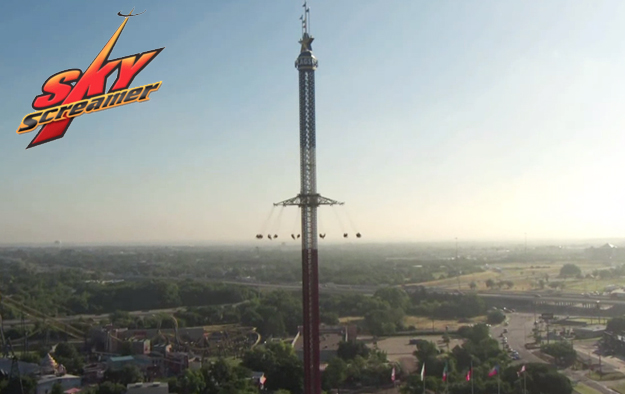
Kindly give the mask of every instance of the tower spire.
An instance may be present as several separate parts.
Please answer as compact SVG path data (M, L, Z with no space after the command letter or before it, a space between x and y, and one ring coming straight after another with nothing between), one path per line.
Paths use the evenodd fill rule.
M309 34L310 22L310 16L309 14L310 10L307 6L307 2L305 1L302 6L304 9L304 11L300 19L302 22L302 34L304 35Z
M301 52L312 51L311 44L314 39L310 34L310 10L307 6L306 0L303 5L304 11L302 15L300 16L300 20L302 24L302 39L298 42L302 45Z

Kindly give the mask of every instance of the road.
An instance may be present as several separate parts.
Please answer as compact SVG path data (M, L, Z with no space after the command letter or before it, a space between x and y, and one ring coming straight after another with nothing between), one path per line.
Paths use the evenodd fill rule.
M598 301L603 305L625 305L625 299L613 299L603 296L593 296L589 298L573 293L564 293L557 295L542 295L538 298L532 293L524 292L502 291L483 291L476 293L482 297L507 298L509 299L548 302L554 302L592 304ZM320 284L320 292L329 293L359 293L369 295L373 295L379 287L373 285L363 286L339 285L330 285ZM292 290L301 290L301 284L279 284L261 283L231 280L225 281L214 279L197 279L203 281L224 283L235 285L249 286L261 288ZM456 293L456 290L437 287L427 287L429 290L448 293ZM418 287L421 285L414 285Z
M500 336L504 329L508 328L507 338L511 348L518 351L521 358L521 360L513 362L519 366L526 363L547 363L535 355L529 350L525 348L525 338L527 337L529 342L534 340L531 337L534 324L534 314L512 313L507 315L509 325L506 327L502 325L491 328L491 332L494 338L501 342ZM569 369L559 371L573 382L582 382L588 386L604 394L615 394L616 392L608 387L585 376L588 371L576 371ZM593 363L598 363L598 358L593 357Z

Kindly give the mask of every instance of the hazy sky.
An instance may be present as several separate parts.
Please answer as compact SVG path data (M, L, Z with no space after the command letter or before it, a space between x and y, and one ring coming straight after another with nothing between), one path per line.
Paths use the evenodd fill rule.
M319 190L323 195L347 202L347 213L367 241L476 239L527 239L625 236L625 188L623 182L625 135L625 3L621 1L468 1L310 0L313 49L320 63L316 75ZM20 242L219 241L251 241L269 215L271 204L299 193L298 76L293 64L299 50L301 4L294 0L251 1L134 1L5 3L0 18L0 243ZM148 12L129 21L110 58L117 58L165 46L165 50L133 81L133 87L163 80L161 88L150 101L83 116L74 121L64 138L25 151L35 132L19 136L15 131L47 77L71 67L85 70L122 21L115 13L133 8ZM336 239L342 231L331 208L322 208L320 228ZM286 209L276 230L287 238L296 223L297 209ZM345 216L341 216L345 230L353 231Z

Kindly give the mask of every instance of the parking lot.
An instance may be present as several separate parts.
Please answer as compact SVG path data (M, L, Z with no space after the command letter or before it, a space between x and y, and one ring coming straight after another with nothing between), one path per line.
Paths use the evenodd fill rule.
M411 340L416 339L420 339L430 341L435 343L442 349L446 350L446 346L442 340L442 336L416 336L412 337L406 336L391 337L378 340L377 344L377 348L383 351L387 354L389 360L399 362L404 370L413 371L417 370L417 361L413 354L416 349L415 345L410 343ZM456 345L462 344L462 340L452 339L449 345L449 349L453 349ZM362 339L366 341L368 346L371 348L375 347L370 337L363 337Z

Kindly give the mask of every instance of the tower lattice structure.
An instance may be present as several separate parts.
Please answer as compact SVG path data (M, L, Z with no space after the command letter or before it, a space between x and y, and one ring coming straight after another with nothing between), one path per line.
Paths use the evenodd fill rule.
M301 187L300 192L296 197L274 204L276 206L298 206L301 210L302 254L303 318L304 316L303 332L304 374L304 394L321 394L321 386L319 336L319 297L318 262L317 207L321 205L342 205L343 203L323 197L317 191L316 166L315 92L315 71L318 65L318 61L312 52L311 44L314 38L309 34L309 9L304 2L304 13L301 18L302 22L302 37L300 41L301 47L300 53L295 62L295 66L299 72L300 162L300 175Z

